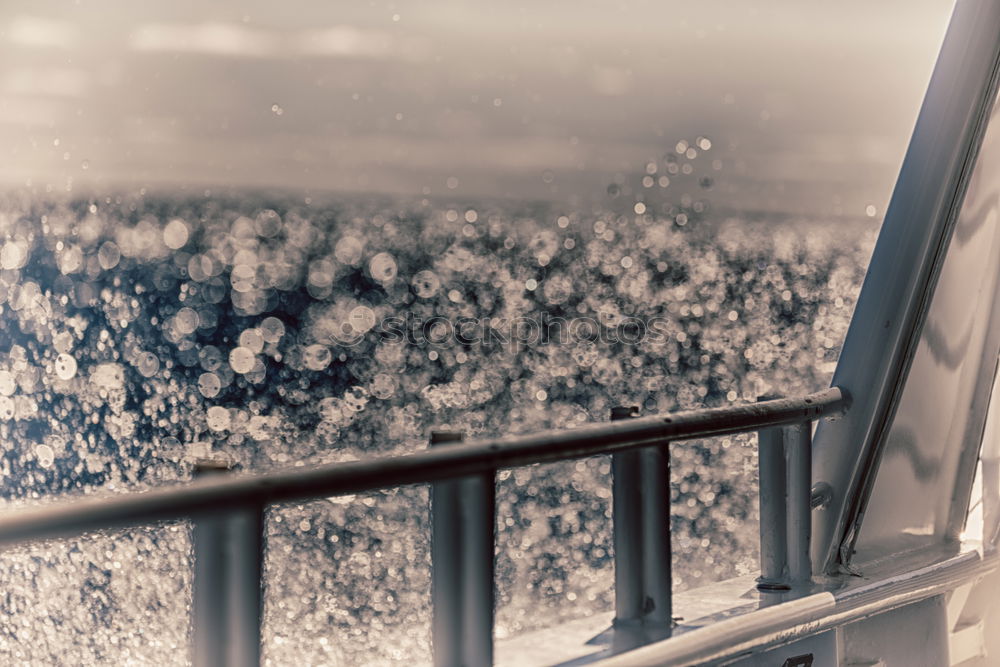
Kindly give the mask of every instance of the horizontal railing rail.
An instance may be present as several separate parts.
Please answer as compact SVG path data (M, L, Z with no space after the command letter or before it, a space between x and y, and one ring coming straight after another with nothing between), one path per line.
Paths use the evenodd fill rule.
M799 398L784 398L754 404L680 412L665 416L644 417L565 430L470 441L465 444L427 450L412 454L347 462L257 475L206 477L182 486L95 498L74 499L0 516L0 545L71 536L85 532L183 518L243 506L300 501L452 479L496 470L618 452L661 443L746 432L767 427L790 425L840 414L849 407L849 399L842 389L835 387Z
M672 622L668 443L759 430L762 590L785 590L812 580L809 560L810 508L823 503L830 491L811 484L812 422L846 412L851 401L844 391L836 387L802 397L765 400L754 404L679 412L663 416L638 417L636 409L616 408L612 422L573 429L465 442L461 433L436 433L431 444L447 444L416 453L256 475L207 474L220 471L215 463L204 466L191 484L120 495L79 499L13 512L0 518L0 546L173 520L193 518L195 563L193 618L195 665L259 665L264 510L268 504L311 500L418 484L432 484L433 641L436 664L489 664L492 660L495 477L496 470L611 454L616 580L616 627L625 639L618 650L669 635Z

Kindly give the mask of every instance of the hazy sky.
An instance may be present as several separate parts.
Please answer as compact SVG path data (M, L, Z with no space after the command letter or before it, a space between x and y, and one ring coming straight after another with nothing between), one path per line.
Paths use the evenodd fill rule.
M0 182L80 190L169 184L292 186L309 190L365 191L462 196L494 195L582 202L606 196L607 185L617 180L637 190L635 197L673 196L702 175L712 175L716 184L707 196L720 208L860 215L868 204L885 207L953 4L939 0L848 1L839 3L783 2L534 0L526 4L438 0L379 2L230 2L91 0L5 0L0 11ZM663 176L662 157L679 142L700 136L711 138L712 148L691 160L695 173L654 195L639 184L651 161Z

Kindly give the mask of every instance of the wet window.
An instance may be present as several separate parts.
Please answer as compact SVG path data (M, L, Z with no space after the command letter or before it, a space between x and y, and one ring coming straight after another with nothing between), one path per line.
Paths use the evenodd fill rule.
M11 507L88 493L128 491L191 479L194 462L211 459L244 473L422 450L433 428L492 436L605 421L614 405L636 405L645 414L813 391L829 382L877 230L947 20L948 2L894 3L823 10L779 4L539 2L521 5L435 1L381 3L107 3L5 2L0 14L0 492ZM425 488L274 508L268 518L266 654L275 662L427 659L429 616ZM11 595L0 601L0 654L4 660L93 664L127 654L139 662L183 663L191 575L188 525L173 524L4 552L0 578ZM595 459L501 473L498 479L498 635L505 636L610 608L609 463ZM753 571L757 552L753 439L732 437L672 448L677 588Z

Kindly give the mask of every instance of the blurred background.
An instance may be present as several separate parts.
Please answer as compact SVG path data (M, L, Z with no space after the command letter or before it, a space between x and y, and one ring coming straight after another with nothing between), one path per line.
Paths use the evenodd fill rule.
M7 0L0 9L0 181L14 185L79 191L112 186L262 186L324 191L540 198L587 206L613 183L624 185L680 142L709 137L718 186L712 197L717 209L839 216L880 215L889 195L950 12L951 2L939 0L850 1L839 3L593 1L490 4L440 0L346 3L180 0L168 3L103 0Z

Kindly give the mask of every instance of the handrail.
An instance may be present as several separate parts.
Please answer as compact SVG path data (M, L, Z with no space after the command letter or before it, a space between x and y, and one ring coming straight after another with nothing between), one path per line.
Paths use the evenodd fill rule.
M411 454L256 475L236 476L215 474L219 465L209 465L192 484L116 496L61 502L0 517L0 547L24 541L66 537L83 532L186 518L194 519L193 656L196 667L259 667L263 596L263 512L268 504L306 500L431 482L433 635L435 665L493 663L495 476L497 469L611 454L616 578L616 625L629 647L633 637L659 638L672 633L668 443L675 441L760 430L761 575L757 586L763 590L782 590L811 585L810 540L810 509L814 502L811 479L812 421L846 411L850 399L838 386L800 398L766 400L755 404L681 412L659 417L633 417L637 409L620 408L612 412L617 421L575 429L461 443L462 433L433 433L432 444L455 443Z
M784 398L746 405L678 412L665 416L643 417L575 429L470 441L466 444L431 449L412 454L332 464L257 475L207 477L182 486L90 499L76 499L16 512L0 517L0 547L30 540L61 538L87 532L203 515L236 508L308 500L463 477L495 470L620 452L664 442L732 434L763 428L797 424L843 413L851 403L848 395L840 388L834 387L799 398Z

